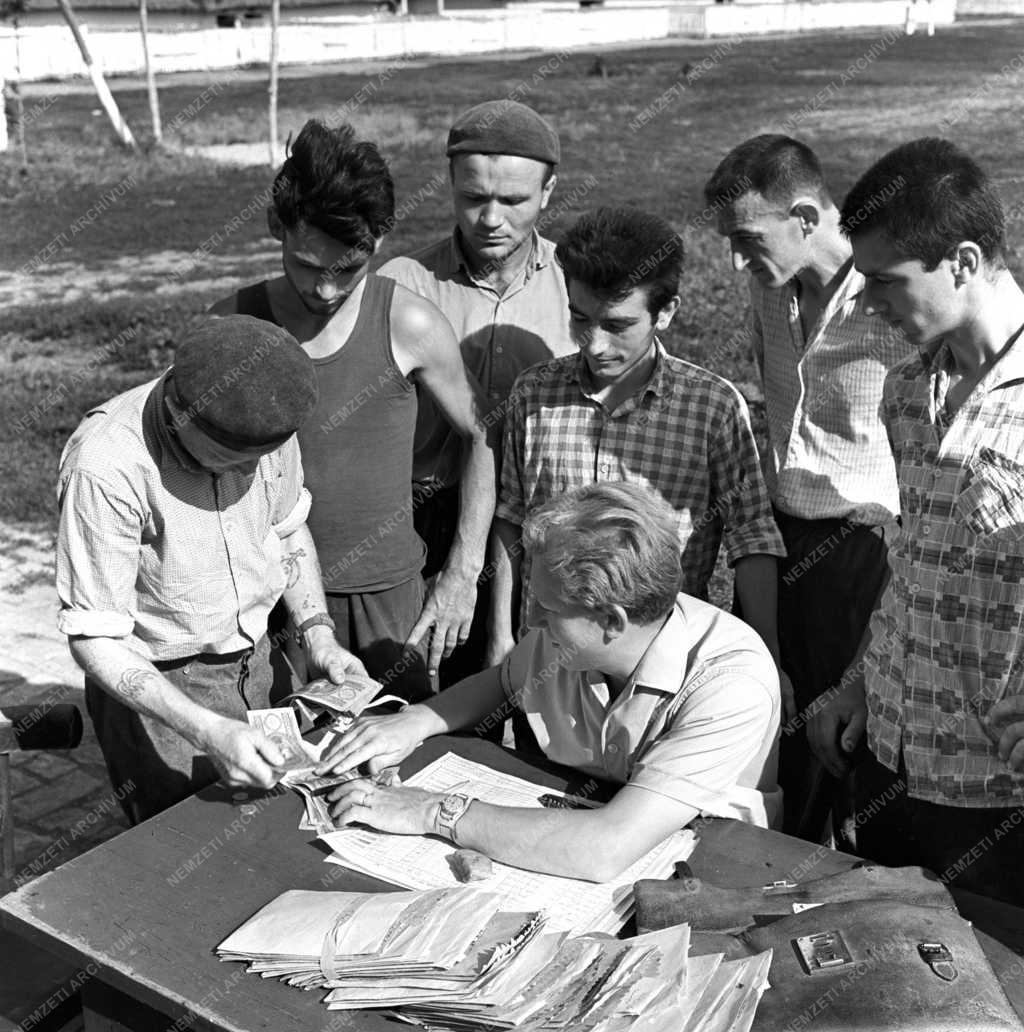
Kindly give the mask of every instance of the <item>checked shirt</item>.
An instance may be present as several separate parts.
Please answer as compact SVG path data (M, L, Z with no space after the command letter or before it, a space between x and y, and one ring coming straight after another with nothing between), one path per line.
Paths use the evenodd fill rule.
M584 360L579 354L555 359L526 371L516 380L506 412L500 493L495 515L519 525L546 500L584 484L608 481L640 483L659 493L676 510L683 569L681 591L706 600L708 585L723 539L730 565L746 556L758 554L785 556L784 546L773 519L744 400L730 383L702 368L667 354L659 343L656 366L648 383L611 412L589 395L582 379ZM523 561L523 624L528 600L528 570Z
M1024 692L1024 345L1013 344L951 417L945 404L953 358L947 345L913 357L894 368L885 381L883 411L896 462L903 527L888 551L892 580L871 622L872 638L865 665L869 746L882 763L896 771L901 747L905 756L910 796L931 802L968 807L1004 807L1024 802L1024 775L1012 773L986 734L980 719L1003 697Z

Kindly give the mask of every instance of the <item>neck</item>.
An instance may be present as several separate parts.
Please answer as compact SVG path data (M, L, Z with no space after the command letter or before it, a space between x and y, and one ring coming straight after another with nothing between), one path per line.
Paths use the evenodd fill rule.
M465 260L474 278L501 292L509 286L527 264L533 252L533 239L531 233L518 248L499 263L495 260L483 258L465 246L465 240L461 239Z
M817 298L830 298L847 274L852 258L852 250L848 241L840 234L837 223L834 234L823 234L824 240L817 245L807 266L797 274L797 278L804 293Z
M595 377L584 359L583 366L589 388L596 398L604 403L617 402L630 396L649 381L654 370L657 360L657 341L652 339L649 349L637 362L613 381L603 381ZM615 408L614 404L609 406Z
M1024 293L1008 271L1002 269L993 283L977 280L971 287L975 292L970 315L956 328L943 338L949 345L957 371L964 377L980 374L994 363L1017 336L1024 325Z
M600 670L609 687L612 697L616 697L622 692L664 624L666 618L653 623L641 625L629 625L623 633L615 639L613 652Z

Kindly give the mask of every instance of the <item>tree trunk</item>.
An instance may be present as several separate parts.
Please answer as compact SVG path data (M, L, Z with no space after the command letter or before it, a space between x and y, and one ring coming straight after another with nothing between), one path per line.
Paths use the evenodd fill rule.
M128 125L122 116L100 70L94 63L84 37L71 8L69 0L57 0L63 15L71 30L99 99L118 137L122 144L137 150L137 144Z
M280 5L280 0L271 0L271 38L269 72L269 156L271 168L276 168L277 163L278 120L277 115L278 89L278 36Z
M148 41L148 17L147 0L139 0L139 14L146 79L154 141L158 145L162 139L162 130L158 95L155 75L151 62Z

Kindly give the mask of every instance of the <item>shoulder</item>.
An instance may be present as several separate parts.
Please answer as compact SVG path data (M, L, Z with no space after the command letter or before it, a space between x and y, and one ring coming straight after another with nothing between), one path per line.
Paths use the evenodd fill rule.
M746 404L740 392L732 382L699 365L666 353L664 359L666 372L676 390L681 392L691 400L695 390L705 399L725 408L745 410Z
M439 268L451 246L450 238L443 238L407 254L394 257L385 262L377 271L378 275L392 279L401 284L421 286L434 281Z
M206 313L207 315L216 316L228 316L238 314L238 293L235 293L220 299L210 306Z
M579 365L579 354L571 354L546 360L529 367L516 377L510 396L522 401L528 401L555 392L563 391L569 382L575 379Z
M390 320L392 344L396 351L396 357L402 356L411 370L460 355L453 329L441 310L430 300L415 293L399 283L395 283L390 308Z

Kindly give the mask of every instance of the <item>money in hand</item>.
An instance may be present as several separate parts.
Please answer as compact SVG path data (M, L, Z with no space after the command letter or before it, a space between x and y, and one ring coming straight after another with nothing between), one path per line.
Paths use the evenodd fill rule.
M283 762L274 766L278 769L285 771L296 771L315 767L315 761L306 750L303 744L294 712L288 707L247 711L247 718L250 726L260 731L277 746L283 758Z
M319 710L325 710L357 716L382 689L382 684L370 678L356 674L348 674L342 684L336 684L326 679L321 679L311 682L302 689L286 697L285 701L297 700Z

